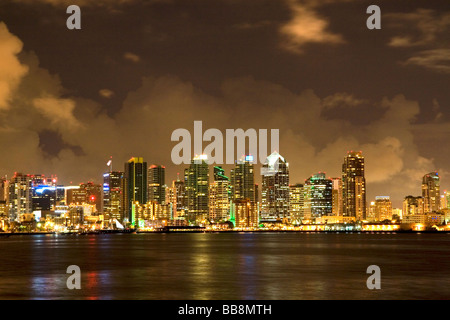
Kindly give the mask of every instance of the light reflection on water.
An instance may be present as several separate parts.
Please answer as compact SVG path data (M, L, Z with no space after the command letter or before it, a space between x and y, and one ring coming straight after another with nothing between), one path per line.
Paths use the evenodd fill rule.
M91 236L18 236L0 239L1 262L0 267L0 299L171 299L190 300L221 299L242 300L265 299L269 300L326 299L448 299L450 295L450 236L443 234L335 234L266 233L262 234L114 234ZM366 288L367 267L373 264L380 266L382 275L382 290L370 290ZM69 265L78 265L81 269L81 290L69 290L66 286L67 275L66 270Z

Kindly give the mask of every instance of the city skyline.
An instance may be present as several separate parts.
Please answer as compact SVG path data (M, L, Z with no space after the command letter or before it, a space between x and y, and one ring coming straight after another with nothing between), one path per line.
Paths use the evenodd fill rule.
M194 120L202 120L205 128L229 129L274 128L280 131L280 152L291 164L290 179L294 184L322 170L332 177L340 174L342 153L353 150L363 150L366 158L367 199L386 194L398 203L407 194L418 195L424 172L439 171L445 190L450 180L448 165L450 116L448 84L450 51L447 34L449 30L447 1L378 1L381 12L381 30L369 30L366 26L368 1L227 1L209 2L197 0L187 4L182 1L79 1L82 17L82 30L68 30L66 8L70 0L5 0L0 5L0 28L1 48L4 58L0 63L0 83L5 89L0 95L2 150L6 156L0 159L0 176L16 172L40 172L46 175L57 174L64 182L101 181L102 168L111 155L119 163L136 155L167 166L166 176L174 177L183 171L170 163L171 133L180 127L192 132Z
M346 202L345 192L341 193L341 209L336 208L334 190L340 189L345 190L345 185L342 181L347 174L348 158L353 163L350 168L354 166L354 159L363 158L363 170L361 176L364 180L364 157L362 151L357 152L349 151L343 161L341 174L331 176L322 171L312 174L303 181L289 181L289 163L275 151L267 159L261 168L255 167L252 156L244 156L240 159L235 161L234 167L230 168L228 175L223 165L211 164L206 155L196 156L192 158L191 166L184 166L183 174L184 178L180 180L180 172L175 179L171 178L165 179L166 166L159 164L149 164L144 157L132 157L126 162L123 170L112 169L111 162L106 163L107 171L102 173L102 178L97 181L90 180L67 184L61 183L57 175L53 174L48 177L44 174L34 173L15 172L10 178L5 175L2 179L12 182L18 177L27 177L44 181L40 186L47 185L71 189L72 187L88 185L97 186L108 183L108 190L102 192L109 202L110 187L124 189L126 203L123 209L130 214L132 200L145 204L150 201L168 205L168 199L176 195L168 194L170 186L174 187L177 181L185 183L194 189L198 188L199 181L209 182L204 203L205 208L211 205L208 193L216 181L226 180L231 189L231 199L236 200L251 199L256 203L263 201L269 201L269 196L265 197L262 191L265 185L257 181L257 176L264 181L264 176L273 176L274 171L266 171L265 166L277 159L288 165L287 171L277 165L276 169L285 174L287 178L275 179L277 187L282 180L289 187L323 185L325 194L320 194L320 198L326 197L330 201L313 204L312 208L316 206L320 216L328 213L335 216L346 215L358 217L362 221L369 212L370 203L379 198L389 198L394 208L402 209L407 198L422 198L423 212L440 210L440 196L448 193L446 189L441 187L441 177L437 171L423 174L421 180L421 188L413 194L405 194L399 201L393 201L392 197L386 193L377 195L370 199L365 196L367 188L365 184L357 194L362 193L361 209L350 209L356 205ZM138 170L143 191L137 191L136 199L128 199L130 184L126 183L122 185L120 179L128 176L127 171L134 172L136 165L140 166ZM276 204L274 213L278 214L284 210L291 211L289 205L279 212ZM151 174L156 171L158 182L155 186L155 178ZM202 168L202 173L199 178L196 167ZM189 178L190 174L194 176L190 182ZM437 179L437 190L435 186L435 179ZM283 201L279 202L284 208ZM354 186L351 192L355 193ZM324 211L325 206L329 209ZM156 194L154 188L158 189ZM312 212L314 217L314 208Z

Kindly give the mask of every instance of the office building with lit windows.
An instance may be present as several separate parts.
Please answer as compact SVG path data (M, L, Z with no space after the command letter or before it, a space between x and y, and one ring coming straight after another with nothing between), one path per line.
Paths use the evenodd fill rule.
M186 189L188 216L188 220L190 223L199 225L206 223L209 215L209 166L207 162L207 156L201 155L193 158L191 162L190 167L185 170Z
M310 193L309 198L311 205L311 218L319 218L323 216L328 216L332 214L332 179L326 178L325 173L316 173L306 180L305 185L309 187L307 189Z
M124 183L125 181L123 172L115 171L104 173L103 178L103 212L106 218L112 220L116 219L118 221L122 223L124 218Z
M343 207L343 217L353 217L357 220L364 220L366 217L366 186L365 175L364 158L361 152L355 152L351 151L346 155L342 168L342 185Z
M165 196L166 191L165 176L165 167L160 165L151 165L148 170L148 201L154 201L160 204L165 204L166 200L166 194Z
M142 157L132 157L129 161L125 163L125 177L126 181L125 186L125 215L129 223L133 225L135 224L135 216L134 205L137 201L141 204L147 203L148 192L147 191L147 162L144 161Z
M282 156L275 151L267 157L262 167L261 213L261 220L272 221L290 219L290 214L289 210L290 204L289 171L289 164Z
M435 212L439 211L440 207L440 178L438 172L432 172L423 176L422 183L422 196L424 200L424 212L427 213Z
M232 196L233 200L241 200L248 199L251 201L256 202L257 194L255 191L255 184L254 173L253 156L248 155L243 158L236 161L235 166L231 171L230 178L231 176L231 182Z
M219 166L214 166L214 181L210 183L209 197L210 201L209 208L209 220L212 222L216 222L225 221L229 219L231 194L230 183L230 179L226 176L223 168Z

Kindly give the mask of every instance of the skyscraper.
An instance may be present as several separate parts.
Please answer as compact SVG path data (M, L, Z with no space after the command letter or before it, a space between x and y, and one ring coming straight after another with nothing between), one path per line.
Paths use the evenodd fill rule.
M186 186L187 203L188 213L188 220L192 223L199 225L205 223L208 217L209 211L209 166L207 162L207 157L204 155L193 157L189 168L185 172L185 177L187 181Z
M410 195L406 197L405 196L403 203L403 207L402 214L403 212L403 217L411 215L422 215L424 212L424 201L423 197L419 196L415 197Z
M16 173L11 179L9 185L9 215L10 221L18 221L21 214L26 214L32 212L32 194L31 190L32 182L30 175L25 175L21 173Z
M184 180L180 180L178 175L177 180L172 181L172 188L173 198L172 202L173 206L174 218L185 218L186 204L186 199L185 184Z
M78 205L87 204L94 205L97 212L102 212L103 208L103 189L101 185L97 185L91 182L86 183L79 184L79 188L67 190L67 197L66 202L69 206L71 204Z
M392 203L389 196L377 196L375 199L375 217L376 221L392 220Z
M342 179L340 178L332 178L332 215L337 216L342 216L343 214L343 207L342 186Z
M235 168L231 170L231 176L232 196L233 200L241 200L248 199L251 201L255 202L257 195L255 192L254 169L253 164L253 156L245 156L244 158L236 161Z
M103 174L103 211L107 219L116 219L120 222L123 222L124 218L124 181L124 172L113 171Z
M138 202L141 204L145 204L147 201L147 164L142 157L132 157L129 161L125 163L125 177L126 181L125 196L125 214L129 222L134 225L135 223L135 219L133 209L133 203Z
M166 190L165 179L165 167L160 165L152 165L148 170L148 201L155 201L160 204L165 204L165 194Z
M256 208L255 202L248 199L238 199L233 202L232 206L235 213L235 227L240 228L257 228L259 223L258 214Z
M325 173L319 173L313 175L305 181L305 185L310 186L309 190L310 194L309 198L311 202L311 214L312 218L319 218L324 215L326 216L331 215L332 211L332 180L326 178Z
M289 202L290 198L289 191L289 165L283 157L275 151L270 155L267 158L262 166L262 177L261 218L264 220L275 220L290 219L289 210Z
M304 218L304 189L302 184L298 184L290 186L290 211L291 219L292 223L296 224L300 224L301 222Z
M348 153L344 160L342 168L343 209L343 216L351 217L355 217L356 220L364 220L366 215L366 184L365 180L364 157L362 156L362 152L353 152L348 152Z
M229 218L230 206L230 198L231 200L230 191L230 179L226 176L223 168L215 165L214 170L214 181L210 184L209 199L210 197L209 212L209 220L215 222L227 220Z
M424 200L424 213L429 213L438 211L440 208L440 178L437 172L432 172L423 176L422 183L422 196Z

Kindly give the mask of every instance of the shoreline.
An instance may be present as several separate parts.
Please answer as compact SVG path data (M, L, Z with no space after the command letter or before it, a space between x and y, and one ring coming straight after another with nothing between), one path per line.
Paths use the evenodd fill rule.
M385 231L365 231L361 230L357 231L333 230L318 230L314 231L298 230L223 230L188 230L190 231L172 230L168 231L166 230L144 231L128 230L124 231L120 230L104 230L100 231L80 232L16 232L12 233L6 232L1 232L0 237L19 236L51 235L63 236L86 235L98 235L121 234L157 234L178 233L176 234L185 233L242 233L292 233L315 234L448 234L450 231L443 231L425 230L421 231L407 230Z

